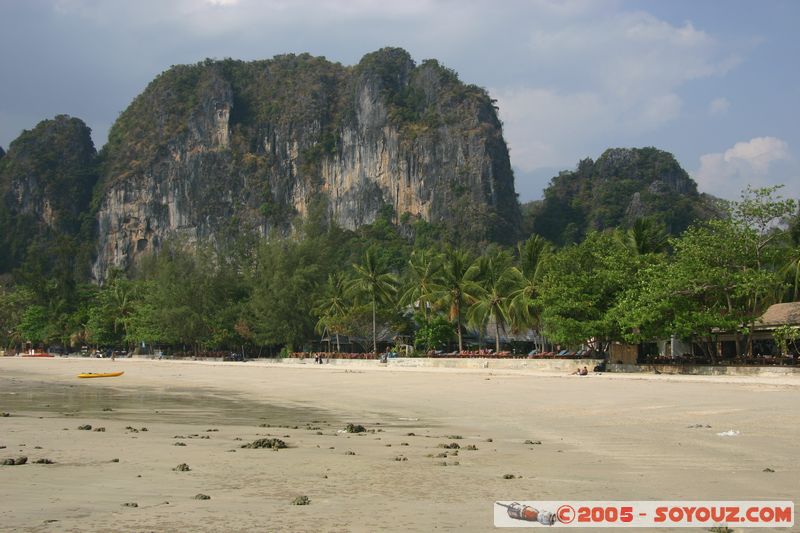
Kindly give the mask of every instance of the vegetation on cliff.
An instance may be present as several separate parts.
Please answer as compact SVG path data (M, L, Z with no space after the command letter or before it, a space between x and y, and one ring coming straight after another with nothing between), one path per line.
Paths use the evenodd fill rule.
M580 242L589 232L618 227L631 228L636 220L647 217L652 218L663 224L670 235L680 235L692 222L717 217L724 212L719 201L698 192L696 184L680 166L672 154L651 147L647 148L618 148L606 150L595 162L590 159L581 160L574 171L564 171L552 179L544 194L544 199L526 206L525 212L526 224L530 230L556 243L563 244Z

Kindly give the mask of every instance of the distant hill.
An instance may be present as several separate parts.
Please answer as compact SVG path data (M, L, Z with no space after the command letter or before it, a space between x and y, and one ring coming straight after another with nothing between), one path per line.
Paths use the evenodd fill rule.
M618 227L629 227L637 218L651 217L664 223L670 234L680 234L695 220L720 216L722 201L710 195L697 193L697 185L670 153L650 147L644 148L615 148L606 150L597 160L587 159L580 161L575 171L563 171L553 178L544 192L544 199L523 205L525 230L540 234L558 245L581 241L589 231Z

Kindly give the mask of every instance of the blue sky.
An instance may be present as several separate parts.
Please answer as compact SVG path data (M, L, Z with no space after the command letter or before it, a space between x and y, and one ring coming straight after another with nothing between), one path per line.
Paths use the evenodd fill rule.
M24 129L32 128L38 121L63 113L83 118L92 129L99 149L116 117L155 75L174 64L193 63L206 57L258 59L288 52L308 52L347 64L355 64L363 54L388 45L405 47L417 61L433 57L459 72L461 79L487 88L498 101L521 201L537 199L553 174L574 167L580 159L599 156L606 147L651 145L672 152L705 192L734 200L746 185L759 186L784 183L786 196L800 197L800 68L800 38L795 28L800 19L800 1L692 1L552 0L506 1L406 0L400 3L365 0L139 0L0 0L0 146L6 147Z

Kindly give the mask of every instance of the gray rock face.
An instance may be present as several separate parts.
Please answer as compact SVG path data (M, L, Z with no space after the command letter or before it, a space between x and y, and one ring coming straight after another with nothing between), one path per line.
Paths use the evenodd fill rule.
M101 281L112 267L127 268L143 254L157 250L166 239L179 238L189 242L222 240L246 231L266 236L273 230L290 235L293 221L308 214L314 205L323 205L329 219L350 230L371 222L386 205L391 206L398 220L420 218L461 228L479 228L480 239L513 240L520 217L507 150L493 104L484 90L461 83L453 73L431 60L416 67L407 52L397 49L386 49L367 55L356 67L346 67L306 55L282 56L262 62L210 61L190 67L176 67L158 77L125 111L112 129L107 150L98 218L99 248L92 275Z

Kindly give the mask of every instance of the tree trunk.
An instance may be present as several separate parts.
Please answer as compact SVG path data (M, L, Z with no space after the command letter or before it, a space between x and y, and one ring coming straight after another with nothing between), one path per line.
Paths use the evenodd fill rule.
M341 352L340 348L340 344L339 335L337 331L336 336L336 341L337 349L337 353L339 353Z
M376 301L373 296L372 317L373 341L373 354L377 357L377 351L376 328Z
M459 356L463 351L462 335L461 328L461 314L460 303L456 301L457 325L458 344L459 352Z
M496 341L496 345L495 354L499 353L500 351L500 342L499 335L500 327L499 322L495 316Z

